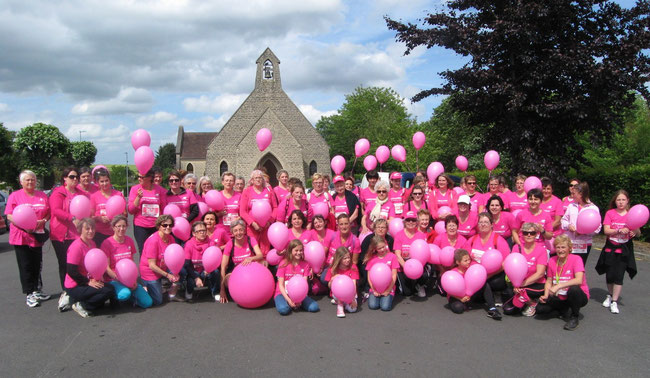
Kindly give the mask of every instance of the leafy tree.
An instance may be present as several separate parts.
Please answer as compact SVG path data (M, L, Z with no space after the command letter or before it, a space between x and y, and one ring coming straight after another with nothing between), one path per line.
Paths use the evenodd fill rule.
M2 151L2 155L0 157L0 181L14 187L17 185L17 179L19 174L20 164L20 157L18 153L16 153L13 147L13 140L15 136L15 132L7 130L0 121L0 151Z
M89 166L93 164L97 153L97 149L92 142L86 141L81 141L77 142L71 142L71 149L72 161L75 166L80 167Z
M412 99L417 101L431 95L451 95L450 104L453 108L467 114L469 123L485 127L484 150L492 148L512 157L512 170L561 177L573 163L581 159L584 147L575 142L575 136L588 132L592 143L598 145L621 130L625 111L633 105L636 90L646 99L650 98L650 93L644 84L650 79L650 60L643 50L650 48L650 32L647 27L650 5L647 0L640 0L635 7L626 10L609 0L568 1L564 0L457 0L447 2L443 11L429 15L422 21L422 27L386 18L388 28L397 32L396 39L406 44L406 55L419 46L443 46L471 60L458 70L446 70L440 74L447 81L442 87L423 90Z
M166 170L174 168L176 164L176 149L174 143L167 143L167 144L160 146L157 151L155 157L154 165L161 168L161 169Z
M62 165L70 159L71 149L70 141L62 134L56 126L40 123L36 123L20 130L14 140L14 148L18 151L22 151L25 161L25 168L30 169L40 176L50 176L55 165Z

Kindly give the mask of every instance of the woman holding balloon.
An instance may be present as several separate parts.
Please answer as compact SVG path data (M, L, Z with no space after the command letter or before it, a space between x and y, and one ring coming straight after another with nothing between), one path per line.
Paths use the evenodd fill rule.
M383 237L377 235L372 238L367 252L364 258L363 263L368 274L368 282L370 287L370 291L368 299L368 308L374 310L381 308L382 311L390 311L395 293L395 284L397 280L397 272L400 266L397 256L389 250L387 243Z
M139 184L132 187L129 194L128 205L128 212L134 215L134 229L133 231L135 240L141 253L142 253L145 242L149 237L157 231L159 231L156 225L158 217L163 213L163 210L166 205L166 191L158 185L153 183L154 172L150 170L144 174L141 173L138 177Z
M359 276L359 271L356 265L352 263L352 256L350 251L345 247L339 247L336 252L332 265L326 272L325 279L330 289L332 288L333 280L337 275L343 275L347 276L352 280L352 284L356 287ZM339 299L333 298L333 303L337 304L337 317L341 318L345 317L345 311L352 313L357 312L357 302L356 297L353 301L346 303Z
M228 285L228 281L233 269L239 264L246 265L256 261L262 261L264 258L256 239L246 234L246 224L244 220L239 219L231 224L231 233L233 237L223 248L223 255L221 265L221 284L219 301L226 304L228 301L225 289Z
M42 246L46 239L45 226L50 217L50 210L47 195L43 192L36 190L37 179L35 173L24 169L19 176L19 181L22 189L15 191L10 194L6 204L5 211L8 220L11 224L9 238L9 244L14 246L21 284L23 292L26 296L26 303L29 308L39 306L41 301L49 300L50 296L41 292Z
M254 170L251 174L250 186L244 189L241 196L239 214L248 225L247 234L259 242L259 247L264 255L269 252L270 246L267 234L268 228L272 222L272 216L276 212L277 204L277 200L275 194L266 186L264 181L263 172L259 170Z
M453 182L449 176L445 174L441 174L436 179L435 184L435 188L429 195L429 208L434 215L438 215L440 219L444 219L446 215L457 211L457 207L456 194L453 189ZM438 210L446 206L450 210L442 214L438 214Z
M437 245L441 249L445 247L450 246L455 249L460 248L465 245L467 239L463 236L458 233L459 219L454 215L450 215L445 218L444 222L445 228L446 233L440 233L434 240L433 244Z
M395 240L394 249L400 265L400 269L398 272L398 279L401 293L405 296L411 296L415 290L419 298L426 298L425 287L429 275L424 275L416 280L407 277L405 273L405 262L411 258L410 251L411 245L416 240L426 240L426 235L418 230L418 220L417 215L414 211L410 211L405 214L404 225L404 229L399 232L395 235Z
M594 235L600 232L602 226L600 214L598 207L590 201L589 186L587 182L581 182L574 190L574 196L575 202L569 205L561 220L562 229L566 231L566 235L571 239L572 245L572 253L580 255L585 265L590 252Z
M490 213L484 212L478 215L478 233L467 239L463 249L469 251L472 260L485 266L488 274L487 281L492 291L502 291L506 289L505 274L501 266L500 262L504 261L510 253L510 248L505 239L493 231L493 220ZM496 250L502 256L490 256L493 252L488 250ZM490 264L493 260L498 262L494 266ZM485 257L486 261L483 261Z
M171 215L163 214L156 219L155 226L156 232L149 237L144 244L140 260L140 268L141 278L148 293L152 299L152 304L156 306L161 304L163 300L162 291L162 277L164 277L173 283L178 282L180 278L178 274L173 274L167 271L167 266L164 259L166 248L175 242L172 235L172 229L174 225L174 220Z
M207 238L207 228L204 222L198 221L192 224L192 233L193 237L185 243L184 249L185 255L185 271L187 272L186 289L188 297L192 297L195 287L201 288L207 285L209 287L211 294L218 303L220 300L219 292L220 286L220 271L217 269L222 260L222 252ZM215 248L216 250L207 251L210 248ZM212 266L205 265L209 262L212 263ZM206 256L210 260L206 262ZM208 268L213 268L209 272Z
M200 198L204 201L205 194L209 191L214 189L213 184L209 176L203 176L199 178L198 185L198 193ZM233 176L233 180L234 182L234 178Z
M96 245L102 245L103 241L113 235L114 229L111 225L111 219L118 214L126 215L126 203L121 192L112 188L109 172L103 168L99 168L94 173L94 178L100 189L90 195L90 199L91 213L96 225L96 231L94 240ZM110 198L117 197L114 199Z
M566 211L568 207L571 203L575 202L574 193L575 195L575 189L580 182L580 180L576 178L573 178L569 180L569 195L563 198L562 202L563 206L563 212L567 212Z

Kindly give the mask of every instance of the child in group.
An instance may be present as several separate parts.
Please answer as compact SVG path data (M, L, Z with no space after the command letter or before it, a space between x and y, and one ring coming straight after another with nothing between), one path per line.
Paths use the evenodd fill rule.
M299 306L309 312L319 312L319 307L315 300L307 296L301 303L294 303L289 296L285 287L286 283L294 276L298 275L303 276L306 281L312 276L312 271L310 266L304 259L304 247L302 241L295 239L290 241L287 247L283 262L279 266L276 274L277 278L277 282L274 297L276 308L281 315L286 315L290 314L291 310L296 310Z
M488 307L487 316L495 320L501 320L502 316L498 309L496 308L492 291L489 284L486 283L482 288L477 291L474 295L470 296L466 295L462 297L456 297L448 294L448 301L451 311L457 314L462 314L466 309L466 304L469 302L475 302L484 301ZM451 270L457 272L464 276L466 271L470 267L472 260L468 251L464 249L457 249L454 253L454 259L456 267Z
M332 265L327 271L325 279L328 283L328 285L331 289L331 280L338 275L347 275L352 279L356 288L357 281L359 278L359 271L356 265L352 264L352 255L348 248L341 246L336 251ZM357 312L357 303L356 299L350 303L345 303L333 297L332 303L337 305L337 317L341 318L345 317L345 310L351 313Z
M391 283L385 291L380 293L375 289L371 280L367 280L370 286L370 294L368 300L368 305L370 309L375 310L379 308L383 311L390 311L392 308L392 303L395 293L395 283L397 279L397 271L400 265L396 255L390 252L385 240L382 236L375 235L372 239L369 247L363 261L367 271L370 271L375 264L382 263L387 265L391 269L392 277Z

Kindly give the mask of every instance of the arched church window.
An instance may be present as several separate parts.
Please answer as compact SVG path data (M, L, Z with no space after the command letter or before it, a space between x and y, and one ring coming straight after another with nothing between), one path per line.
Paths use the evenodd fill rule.
M221 176L228 171L228 165L226 161L222 161L220 165L220 176Z
M311 176L317 172L317 164L316 162L312 160L309 165L309 176Z
M188 163L186 169L188 172L192 172L192 173L194 172L194 168L192 163Z
M263 75L264 79L272 79L273 77L273 65L270 60L266 60L263 67Z

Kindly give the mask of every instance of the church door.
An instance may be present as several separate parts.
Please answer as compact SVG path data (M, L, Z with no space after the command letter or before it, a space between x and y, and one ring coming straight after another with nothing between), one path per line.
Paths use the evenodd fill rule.
M277 172L283 167L274 155L270 153L268 153L259 161L258 166L264 170L269 175L270 179L270 184L274 187L278 185Z

